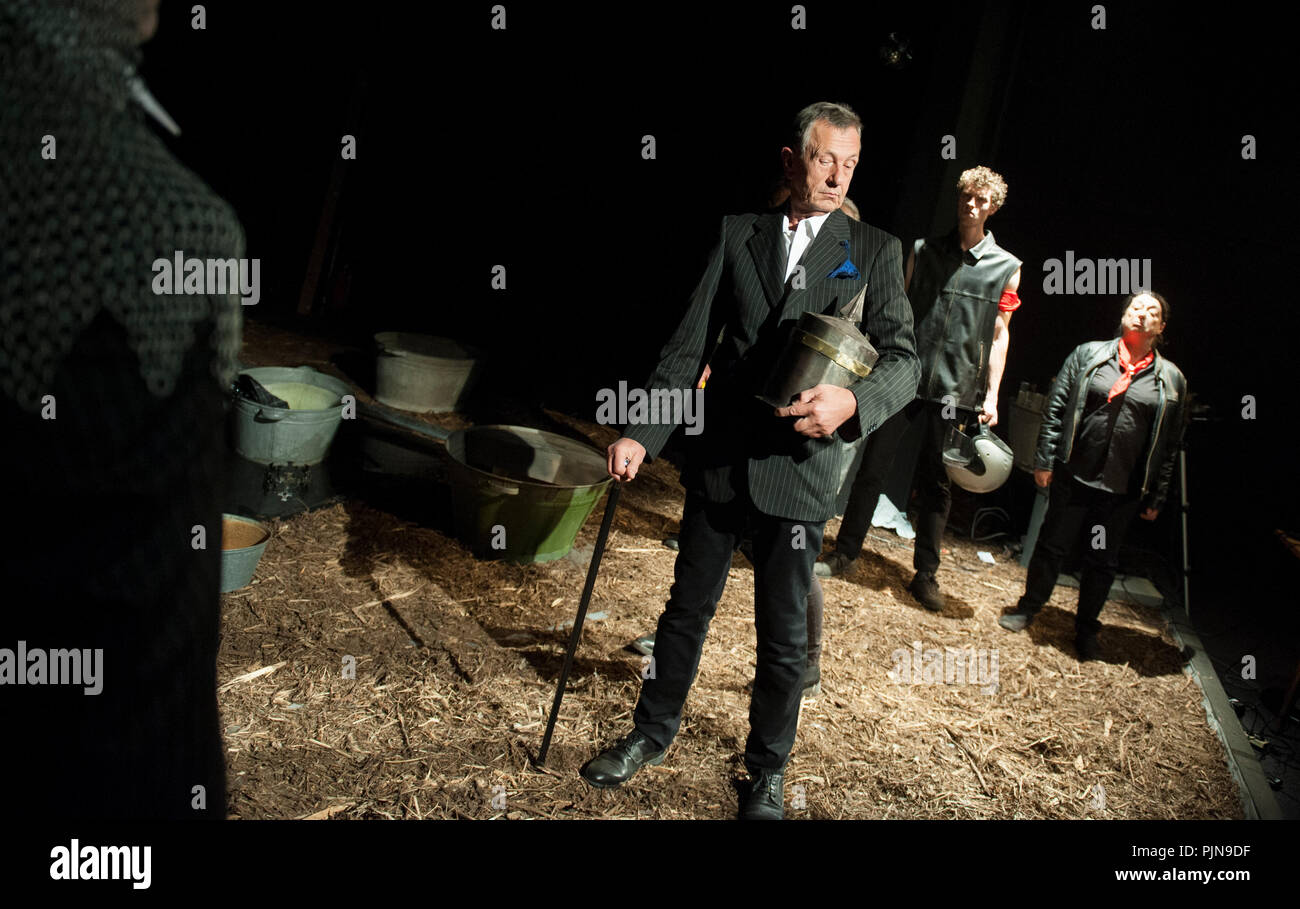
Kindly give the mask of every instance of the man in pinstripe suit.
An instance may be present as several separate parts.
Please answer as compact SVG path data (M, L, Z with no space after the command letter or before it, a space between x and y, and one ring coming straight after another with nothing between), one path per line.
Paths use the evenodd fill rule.
M919 376L910 306L904 293L900 241L839 211L860 155L862 122L848 106L821 102L801 110L781 159L792 196L783 211L725 217L706 271L646 386L651 389L691 389L706 360L713 367L704 400L704 432L693 440L682 479L687 491L673 587L656 631L653 671L643 685L631 734L581 768L583 778L598 788L618 786L646 764L659 764L679 727L682 709L697 670L707 629L723 590L734 549L748 529L754 545L757 664L745 761L753 781L739 812L742 818L780 818L783 813L783 771L795 738L807 642L804 608L826 520L835 514L835 500L850 442L880 425L914 396ZM792 328L804 312L836 314L865 286L867 295L861 327L881 355L872 374L848 389L823 384L802 392L790 406L774 410L757 399ZM630 425L609 449L609 471L619 481L631 481L644 459L656 456L675 429L673 425ZM716 351L707 347L725 329Z

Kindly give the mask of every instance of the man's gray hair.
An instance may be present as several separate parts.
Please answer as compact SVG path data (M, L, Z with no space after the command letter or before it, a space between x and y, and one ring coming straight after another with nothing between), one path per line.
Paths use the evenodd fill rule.
M862 122L859 116L846 104L830 102L817 102L807 106L797 114L790 139L790 147L798 150L801 158L807 155L812 129L816 122L824 120L837 129L856 129L860 138L862 131Z

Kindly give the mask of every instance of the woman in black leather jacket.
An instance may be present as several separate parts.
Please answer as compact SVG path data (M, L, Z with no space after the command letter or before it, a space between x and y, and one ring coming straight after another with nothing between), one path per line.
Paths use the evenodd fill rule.
M1050 392L1039 435L1034 475L1039 487L1050 487L1049 507L1027 573L1026 588L1014 611L1001 617L1000 625L1015 632L1028 626L1051 595L1067 553L1081 541L1085 549L1076 622L1076 650L1081 661L1099 658L1099 617L1115 575L1123 536L1134 515L1153 521L1164 503L1186 423L1186 380L1176 365L1156 352L1169 317L1169 305L1160 294L1145 292L1128 296L1121 319L1119 338L1082 344L1068 356Z

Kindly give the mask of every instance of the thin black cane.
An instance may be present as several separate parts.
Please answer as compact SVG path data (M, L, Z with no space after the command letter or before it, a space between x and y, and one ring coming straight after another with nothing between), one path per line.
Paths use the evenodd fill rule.
M539 767L544 765L560 707L567 680L582 631L585 618L621 489L616 480L610 492L588 571L577 614L547 725L536 763Z
M1188 524L1188 517L1190 506L1187 489L1186 448L1179 451L1180 496L1181 516L1182 567L1185 615L1190 621L1190 574Z

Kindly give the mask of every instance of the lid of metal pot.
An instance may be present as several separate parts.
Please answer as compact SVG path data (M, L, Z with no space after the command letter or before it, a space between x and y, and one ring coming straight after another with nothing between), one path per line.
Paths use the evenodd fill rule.
M865 366L868 373L880 358L878 353L854 322L843 318L815 313L803 313L797 329L805 334L800 341L838 362L842 358ZM846 367L861 375L867 374L858 368Z

